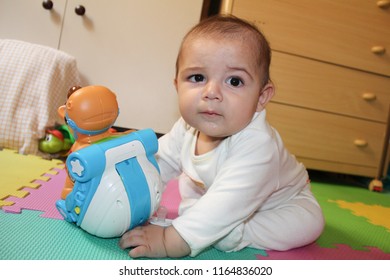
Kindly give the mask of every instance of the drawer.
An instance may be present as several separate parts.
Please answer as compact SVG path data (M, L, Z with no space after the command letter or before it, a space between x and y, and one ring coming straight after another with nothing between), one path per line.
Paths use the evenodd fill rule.
M345 0L318 0L314 1L308 0L285 0L281 1L269 0L231 0L231 13L254 22L265 33L271 44L272 49L317 59L390 76L390 27L390 8L379 8L376 1L358 0L351 1ZM388 50L378 55L372 52L372 48L381 46Z
M274 103L270 103L267 107L267 117L271 125L278 130L290 152L300 158L315 159L319 159L323 161L360 166L379 168L386 130L386 124L383 124L325 113L296 107Z
M323 111L381 122L387 122L387 118L390 104L390 78L385 77L330 64L285 54L274 51L271 66L271 78L276 86L275 102L310 108Z

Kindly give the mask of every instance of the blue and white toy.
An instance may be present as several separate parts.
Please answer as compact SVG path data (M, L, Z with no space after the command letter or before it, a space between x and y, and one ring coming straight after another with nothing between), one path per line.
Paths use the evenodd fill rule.
M89 233L104 238L118 237L127 231L146 222L157 210L161 199L162 191L162 185L159 168L154 156L158 149L158 143L156 135L152 129L145 129L121 136L101 143L97 143L79 150L70 154L65 162L70 176L75 182L73 190L68 194L65 200L58 200L56 204L57 208L66 221L74 223Z

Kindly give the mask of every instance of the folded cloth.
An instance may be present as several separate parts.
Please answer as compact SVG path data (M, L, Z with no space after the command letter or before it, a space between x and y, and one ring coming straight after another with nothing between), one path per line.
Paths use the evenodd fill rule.
M64 52L45 46L14 40L0 39L0 148L7 148L16 150L23 154L40 154L38 148L38 140L44 137L46 128L54 125L58 121L57 108L65 103L68 90L72 86L80 84L80 78L75 58Z

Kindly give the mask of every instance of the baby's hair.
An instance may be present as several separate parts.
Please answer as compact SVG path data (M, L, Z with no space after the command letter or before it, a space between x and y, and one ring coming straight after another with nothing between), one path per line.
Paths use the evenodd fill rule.
M260 68L262 77L262 86L265 86L269 82L270 78L269 69L271 61L271 50L268 41L259 29L252 23L231 15L217 15L205 19L201 21L191 29L188 32L183 39L176 62L176 77L179 69L179 62L182 49L187 41L194 37L216 38L239 39L250 45L257 57L257 63Z

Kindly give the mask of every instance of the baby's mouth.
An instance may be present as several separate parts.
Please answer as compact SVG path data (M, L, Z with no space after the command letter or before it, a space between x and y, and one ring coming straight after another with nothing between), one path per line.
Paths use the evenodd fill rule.
M217 112L212 110L207 110L200 113L203 115L210 116L220 116L222 115Z

